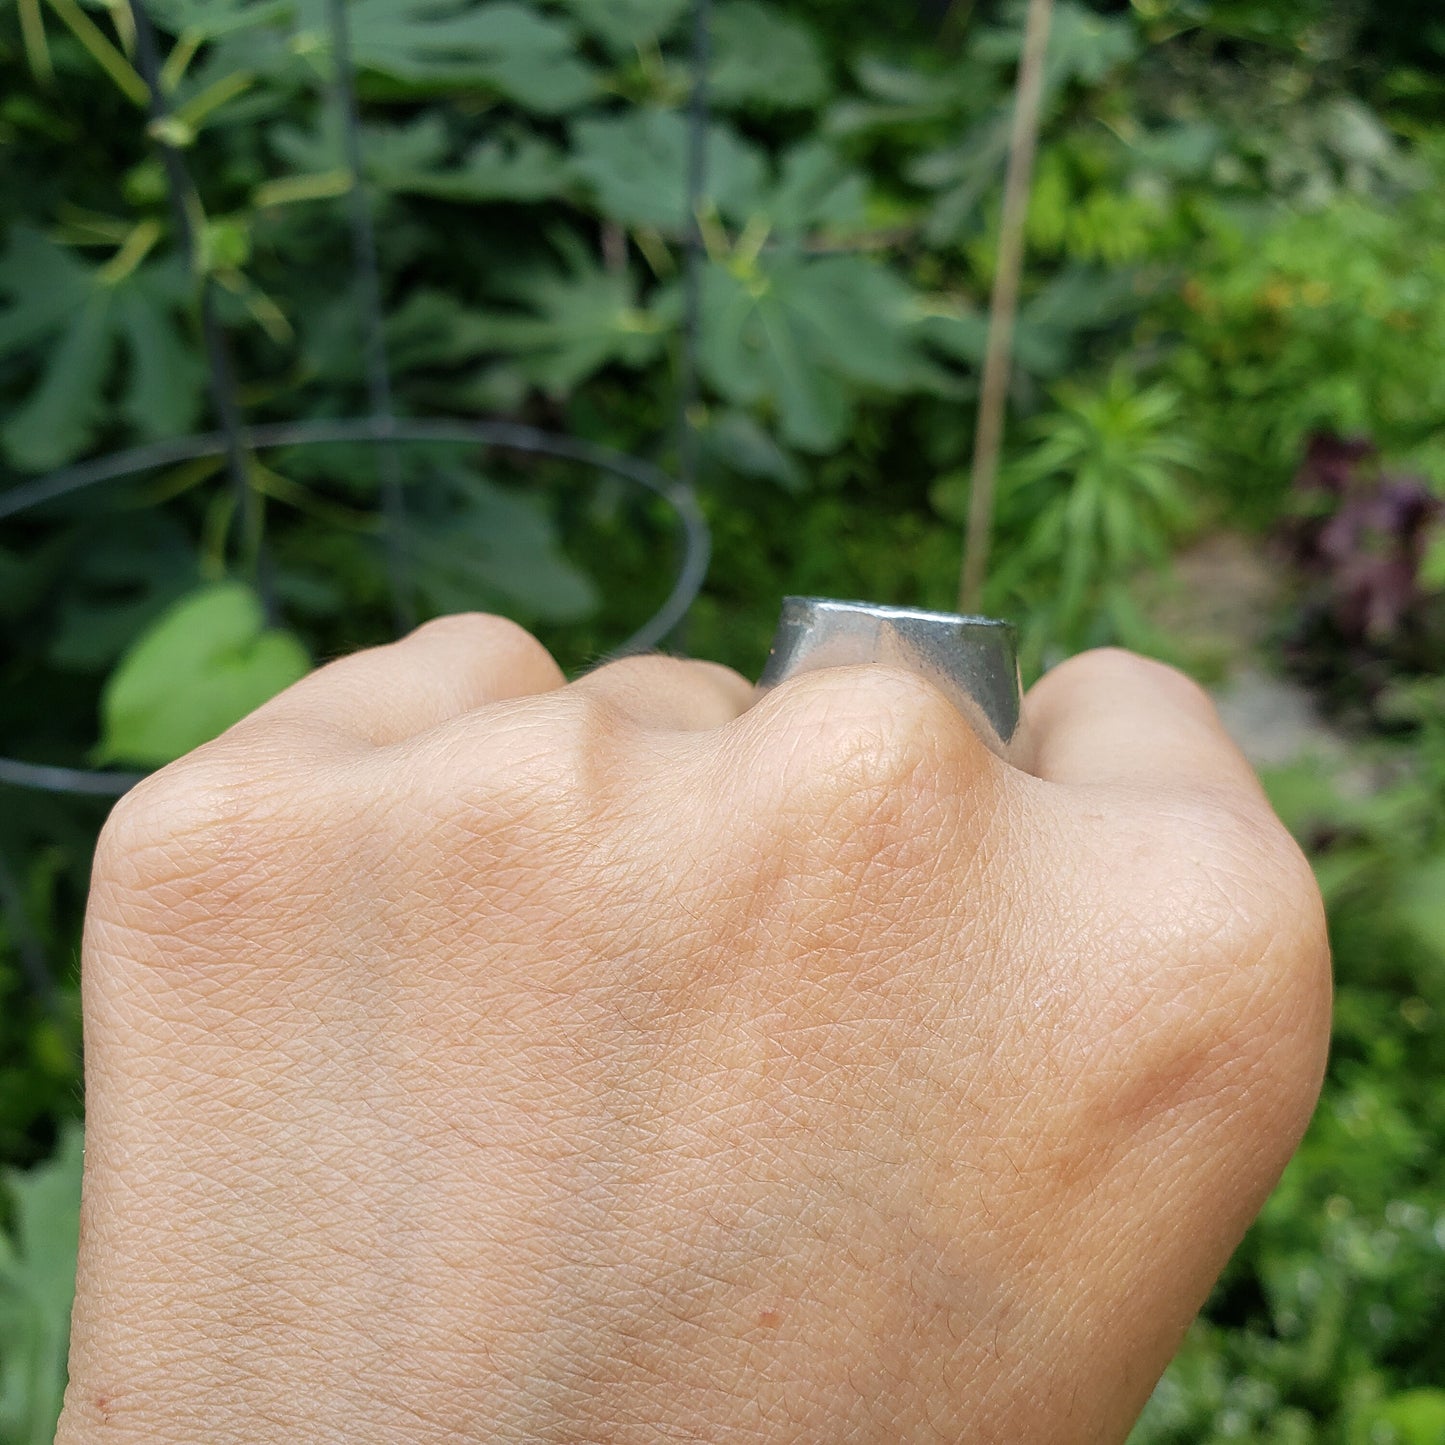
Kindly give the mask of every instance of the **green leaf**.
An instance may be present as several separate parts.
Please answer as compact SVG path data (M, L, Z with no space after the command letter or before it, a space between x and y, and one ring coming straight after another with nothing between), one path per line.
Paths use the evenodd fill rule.
M476 334L493 349L514 354L524 375L536 385L560 397L605 365L616 361L634 368L644 366L660 353L671 327L671 319L659 308L642 309L638 306L634 280L628 272L615 274L597 268L559 273L539 273L531 279L519 279L509 288L514 299L528 305L534 314L509 316L497 312L480 321Z
M767 218L773 229L788 236L823 231L840 235L858 231L866 220L867 178L852 168L825 142L811 139L790 149L783 157L777 182L760 201L758 211Z
M486 608L523 616L531 622L572 622L587 616L597 607L597 594L590 580L561 552L553 525L536 498L515 494L456 467L444 470L444 479L450 483L455 503L443 515L415 517L408 530L408 551L419 591L427 604L441 613Z
M982 92L991 97L997 88L987 69L970 58L939 72L877 56L864 56L855 64L855 75L867 99L844 99L831 108L825 122L828 133L841 137L919 123L947 122L950 130L957 131L968 107L977 110L977 96Z
M640 305L635 278L628 272L611 272L595 264L578 245L563 245L563 269L534 267L508 278L499 290L517 309L475 313L459 308L454 299L435 292L419 292L392 318L391 331L399 363L449 365L490 354L504 355L531 384L562 397L602 367L614 363L640 368L658 357L676 323L676 293L662 293L647 306Z
M1050 29L1045 82L1050 92L1072 83L1090 86L1101 84L1111 73L1137 55L1141 47L1140 37L1130 18L1104 16L1073 0L1063 0L1056 5ZM999 65L1012 74L1022 50L1024 29L1023 6L1016 6L1016 24L984 30L973 42L976 57Z
M1421 1388L1396 1395L1373 1411L1376 1427L1383 1426L1388 1433L1373 1433L1370 1440L1379 1440L1389 1445L1438 1445L1445 1437L1445 1390Z
M157 26L169 33L213 40L264 24L274 24L289 18L296 10L292 0L147 0L147 9Z
M1130 314L1139 304L1131 276L1079 266L1063 269L1022 305L1014 331L1014 364L1018 370L1040 379L1054 379L1071 368L1085 336ZM989 320L981 310L944 301L928 314L921 329L925 340L948 356L980 368L986 353Z
M0 428L6 450L18 466L38 471L56 467L87 447L104 412L103 386L111 361L113 351L111 329L113 295L94 290L68 320L60 340L47 357L40 384Z
M549 142L526 133L483 140L470 149L456 167L395 177L390 186L394 192L426 195L440 199L464 202L517 201L534 202L560 195L567 185L571 171L561 150Z
M0 294L11 298L0 314L0 356L26 352L50 341L36 385L0 427L0 440L12 461L25 469L44 470L71 460L85 450L110 409L105 395L118 350L124 351L129 382L121 406L137 431L148 438L186 431L195 421L203 392L204 372L183 329L182 315L189 299L189 280L173 260L150 261L112 282L104 268L89 267L40 235L19 228L0 263Z
M572 129L574 172L595 196L600 211L626 226L650 226L679 232L687 223L688 124L686 118L674 112L650 109L578 121ZM761 153L721 122L710 125L706 142L707 200L718 213L733 220L746 220L756 206L765 186L766 168Z
M0 315L0 356L12 355L45 338L64 325L75 311L83 306L93 290L93 270L68 251L53 244L38 231L17 224L0 261L0 292L9 302Z
M306 650L290 632L267 629L261 604L250 588L235 581L202 586L169 609L128 651L106 683L101 702L102 734L97 760L157 767L212 739L308 671Z
M108 673L136 636L198 583L195 547L185 528L171 513L146 509L94 515L66 535L68 546L62 557L65 580L50 629L46 654L49 663L62 670L102 675Z
M1421 946L1429 950L1445 964L1445 852L1433 857L1427 858L1404 872L1397 885L1397 908L1400 922L1415 938Z
M621 56L642 49L655 46L672 32L688 9L689 0L562 0L566 7L586 30L597 37L613 54Z
M115 324L130 353L129 377L121 402L122 410L137 431L146 436L172 436L184 434L194 425L205 383L205 369L196 344L182 333L173 320L140 286L130 286L116 296Z
M794 494L802 493L806 480L798 464L749 413L728 408L711 416L701 436L704 455L708 461L723 470L774 482L785 491Z
M415 172L431 170L443 164L450 147L445 119L438 110L425 110L403 125L364 124L361 131L363 171L368 182L389 190L395 181ZM334 106L327 105L319 112L316 126L310 130L288 125L272 127L268 138L275 152L295 171L308 174L324 174L346 167L346 158L341 120Z
M4 1180L14 1205L14 1238L0 1234L0 1436L10 1445L48 1445L53 1439L65 1387L70 1314L74 1291L84 1137L78 1124L66 1125L53 1159L27 1172L5 1171Z
M577 35L570 25L512 0L490 0L478 5L465 0L353 0L350 9L352 43L357 65L423 94L470 86L491 88L524 106L549 115L567 112L593 98L598 88L595 72L577 58ZM304 40L319 49L330 48L323 0L298 0Z
M808 25L759 0L732 0L718 7L713 21L712 60L709 75L709 96L718 107L753 108L771 110L804 109L818 105L829 93L829 78L820 47Z
M704 271L702 290L703 319L700 364L709 382L728 400L745 406L767 401L776 407L784 439L806 450L825 451L842 442L855 394L861 386L901 392L917 379L921 365L912 340L913 293L886 269L859 256L810 257L788 250L764 254L750 271L711 263Z
M966 130L960 142L922 155L906 169L912 183L937 192L925 225L925 236L932 245L953 241L979 222L984 199L1001 180L1007 158L1010 132L1010 117L1007 107L999 106Z
M402 125L365 125L362 132L363 169L368 184L390 194L418 194L462 202L537 201L562 193L571 177L566 161L558 147L528 132L515 130L481 140L458 163L451 160L452 144L444 117L433 109ZM346 163L339 118L331 106L321 111L316 128L309 131L293 126L276 127L269 137L274 150L298 174L294 179L334 176L344 171Z

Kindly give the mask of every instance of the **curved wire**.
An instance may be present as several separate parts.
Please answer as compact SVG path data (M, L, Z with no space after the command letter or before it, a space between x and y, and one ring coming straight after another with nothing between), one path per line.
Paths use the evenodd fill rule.
M611 655L622 656L655 648L682 620L703 585L711 552L709 529L693 489L644 460L581 439L547 433L520 423L453 419L365 418L258 425L242 429L240 440L250 450L350 442L468 443L559 458L617 476L656 495L674 510L681 536L683 560L672 588L661 607ZM224 455L236 438L219 431L155 443L72 466L0 494L0 521L95 485L185 461ZM41 765L0 756L0 785L92 796L120 796L145 776Z
M264 515L244 473L246 450L347 441L379 444L382 505L387 521L388 559L396 618L404 624L412 618L411 580L404 565L405 500L394 445L404 442L462 442L551 456L615 475L654 494L673 509L681 536L681 559L673 588L659 609L613 655L649 650L677 631L704 582L711 550L709 530L694 489L700 447L696 415L702 245L699 215L707 180L708 73L711 0L691 0L693 85L689 108L688 214L684 323L677 390L678 479L641 460L580 439L552 435L518 423L453 420L402 420L393 415L390 371L382 328L380 284L371 211L364 180L360 126L346 0L327 0L336 66L335 101L341 116L351 188L354 277L366 326L370 418L244 427L226 338L215 309L214 283L207 274L198 278L202 331L218 431L159 442L72 466L0 493L0 520L92 486L187 460L223 456L246 537L253 539L256 580L269 621L276 622L275 582L264 536ZM0 757L0 785L97 798L119 797L145 775L69 768ZM177 241L188 265L194 265L196 241L189 204L194 190L181 152L153 125L175 216ZM166 118L157 41L143 0L127 0L137 35L138 59L147 89L152 122ZM8 868L0 879L0 908L17 916L23 958L37 994L46 995L43 961L10 888Z
M0 784L28 790L107 798L119 797L143 780L145 774L132 774L37 764L0 756Z

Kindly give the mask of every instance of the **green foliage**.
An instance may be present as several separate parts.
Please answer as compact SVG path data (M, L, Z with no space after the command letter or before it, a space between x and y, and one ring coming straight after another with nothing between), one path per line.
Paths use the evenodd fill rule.
M3 1180L13 1204L13 1230L0 1233L0 1437L9 1445L50 1445L63 1396L78 1237L83 1140L80 1128L73 1124L65 1129L54 1159L25 1173L6 1169Z
M1372 436L1391 459L1445 476L1438 418L1445 413L1445 205L1438 179L1385 209L1358 196L1340 197L1318 212L1239 218L1216 212L1200 263L1184 289L1179 323L1186 343L1175 353L1175 372L1210 425L1209 439L1220 485L1234 495L1277 498L1281 481L1291 473L1307 436L1315 429ZM1444 150L1431 160L1436 177L1445 175Z
M598 606L593 584L558 550L554 526L535 498L517 494L473 475L465 466L442 464L433 474L447 485L431 510L414 518L409 540L409 558L425 603L438 613L505 607L507 599L527 598L525 615L531 623L569 623L589 616Z
M570 393L578 384L611 363L636 369L656 360L665 345L676 315L675 298L663 293L644 307L633 273L609 271L595 264L573 242L563 241L564 270L549 265L517 270L497 287L516 309L466 317L450 314L444 297L421 292L396 316L397 325L416 317L422 308L433 304L448 330L453 355L497 353L506 357L527 383L559 397Z
M1419 1389L1401 1393L1375 1409L1370 1423L1370 1434L1384 1440L1389 1445L1431 1445L1445 1437L1445 1391L1434 1389Z
M687 215L687 0L352 0L364 159L400 413L500 413L674 464L685 245L695 220L704 246L697 450L717 562L687 634L692 649L756 672L784 590L952 605L1022 7L953 5L935 33L913 5L870 10L839 0L719 0L713 33L707 185L698 217ZM1129 585L1200 519L1275 516L1312 430L1369 431L1390 463L1445 483L1445 142L1439 137L1445 46L1400 4L1332 7L1323 0L1135 0L1129 7L1060 0L1047 71L1043 137L1032 204L989 602L1023 621L1031 662L1077 645L1148 636ZM363 407L365 343L350 285L345 154L333 105L325 0L150 0L167 42L168 135L193 164L200 252L188 273L112 6L90 6L106 63L42 6L39 38L0 2L0 487L88 454L205 426L197 296L211 281L250 419L334 419ZM1423 688L1394 694L1381 715L1412 740L1380 766L1408 780L1367 801L1299 772L1273 784L1327 887L1342 988L1331 1079L1312 1135L1141 1424L1137 1445L1246 1439L1318 1445L1406 1445L1439 1434L1442 1125L1445 701ZM305 653L227 573L240 538L223 466L208 458L47 505L0 536L0 751L71 765L93 756L156 764L203 740L305 669ZM575 466L465 447L404 445L394 451L411 521L402 555L423 612L490 606L538 626L569 667L601 656L662 600L672 567L660 508ZM0 809L0 861L13 860L24 920L57 977L53 998L26 980L19 928L0 923L0 1157L33 1162L77 1107L74 978L79 913L99 807L8 792ZM266 516L282 611L316 656L382 639L393 625L373 447L283 448L249 460L247 480ZM0 1379L23 1361L0 1335Z
M838 446L848 432L853 395L862 387L901 392L924 379L923 361L908 337L912 296L903 284L859 256L812 257L787 249L752 256L737 253L705 270L702 287L703 324L700 357L703 372L720 394L737 405L774 408L782 438L803 449L822 452Z
M350 7L351 40L358 66L421 93L473 86L493 91L525 107L546 113L565 113L596 95L598 80L592 69L577 58L577 36L572 27L516 0L487 0L479 5L460 0L354 0ZM300 33L295 45L323 50L329 45L324 0L297 0Z
M48 355L32 392L0 425L0 442L12 463L36 470L70 461L93 441L107 410L103 391L115 367L117 349L124 347L127 383L118 407L142 436L159 437L183 432L197 418L203 373L180 314L189 298L185 274L169 259L136 266L131 258L156 239L138 226L107 266L91 268L35 231L17 226L0 261L0 292L10 303L0 315L0 360L48 344Z
M562 193L570 177L562 152L547 140L522 132L477 142L461 158L452 159L453 146L443 117L430 110L399 126L366 125L362 139L365 178L370 185L389 194L411 194L461 202L508 201L540 201ZM268 181L255 193L258 206L284 204L289 199L324 199L346 188L341 127L333 110L320 115L316 133L281 125L271 132L271 144L277 155L294 167L297 174Z
M714 61L709 77L710 92L716 104L725 108L812 109L829 96L829 79L818 42L808 26L781 13L777 7L757 0L729 0L716 11L712 38Z
M107 681L102 700L102 734L97 753L98 762L159 766L211 739L308 671L310 664L303 646L291 633L267 627L259 598L242 584L231 582L207 585L176 603L136 640Z
M686 188L688 164L687 120L675 111L646 109L580 120L572 131L574 168L603 212L622 225L679 231L687 222ZM724 123L712 123L706 141L709 204L719 213L730 220L745 220L766 174L761 155Z
M565 0L565 6L589 32L599 38L612 54L625 56L636 50L657 46L662 39L674 30L687 10L687 0Z
M1019 452L1001 478L999 513L1020 541L996 567L991 585L996 610L1028 618L1024 636L1026 662L1035 666L1044 655L1073 651L1097 639L1111 614L1117 631L1129 630L1128 581L1143 564L1159 561L1190 520L1193 510L1186 484L1201 462L1177 392L1160 384L1141 388L1124 369L1115 369L1097 389L1064 382L1055 389L1056 409L1038 417L1031 429L1031 446ZM944 477L934 488L934 501L947 515L962 516L968 478L962 473Z

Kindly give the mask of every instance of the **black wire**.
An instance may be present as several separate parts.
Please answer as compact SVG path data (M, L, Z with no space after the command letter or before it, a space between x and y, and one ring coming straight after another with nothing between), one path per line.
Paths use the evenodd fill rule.
M225 442L223 453L235 501L238 527L246 549L253 555L257 586L268 619L274 623L280 618L272 567L264 536L264 513L248 481L234 371L224 330L217 314L214 281L208 273L199 275L199 304L202 335L212 402ZM166 138L165 122L171 117L161 84L161 69L156 35L149 16L140 0L127 0L135 27L137 67L147 87L151 134L159 150L167 181L168 196L176 229L176 240L183 262L193 273L197 271L198 247L188 200L196 191L180 150Z
M262 511L246 474L246 451L285 446L361 441L382 447L379 468L396 625L409 628L416 612L405 551L406 511L397 443L473 443L571 460L637 484L664 500L678 517L681 556L673 588L659 610L611 655L648 651L679 631L705 579L711 548L709 530L696 496L700 438L697 423L702 276L705 254L701 217L707 182L711 0L693 0L683 327L679 360L676 429L680 474L676 480L649 463L581 439L555 435L512 422L396 418L385 336L380 275L372 214L366 189L347 0L327 0L333 43L336 96L350 178L351 229L356 279L366 332L366 368L371 415L365 418L243 427L226 336L216 313L214 283L208 274L199 277L202 336L219 431L153 443L71 466L0 493L0 521L91 486L190 460L222 455L234 492L242 535L252 542L258 588L269 622L280 618ZM169 112L162 89L156 35L141 0L127 0L135 25L138 68L148 88L152 130L165 170L180 252L187 267L196 270L197 242L188 205L195 188L180 151L164 137ZM0 757L0 785L87 796L120 796L145 776L59 767Z
M118 797L143 780L144 774L130 774L35 764L16 759L0 757L0 784L29 790L97 797Z
M386 549L395 622L398 632L409 630L416 622L416 606L405 546L407 520L400 465L391 430L394 419L393 391L385 337L381 282L373 219L364 179L359 113L346 0L327 0L332 38L336 101L341 120L346 166L350 174L350 217L355 279L365 336L365 362L370 409L376 426L379 450L378 465L386 527Z
M659 610L611 655L622 656L655 648L681 624L705 579L711 552L709 529L692 487L645 461L581 439L550 434L518 423L443 419L393 419L380 436L376 417L262 425L241 429L237 438L247 450L354 442L474 444L559 458L617 476L654 494L671 507L678 519L682 558L673 587ZM187 461L224 454L230 439L220 431L143 446L72 466L0 494L0 521L96 485ZM120 796L144 776L48 766L0 757L0 785L93 796Z
M702 323L702 282L705 253L701 216L707 188L707 146L710 123L709 71L711 60L711 0L692 0L691 64L692 86L689 99L683 292L684 312L678 365L675 431L679 478L691 489L698 481L701 442L698 415L700 397L699 363ZM687 652L687 615L682 616L668 640L674 652Z

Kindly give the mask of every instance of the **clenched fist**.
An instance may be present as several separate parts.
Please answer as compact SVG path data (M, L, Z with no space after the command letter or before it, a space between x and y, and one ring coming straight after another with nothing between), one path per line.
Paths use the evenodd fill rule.
M1031 772L998 761L930 685L901 670L850 667L797 678L761 699L725 668L656 657L613 663L568 686L538 643L497 618L460 616L324 668L127 796L106 828L96 861L84 959L88 1121L82 1243L63 1442L820 1442L1119 1442L1299 1138L1317 1093L1328 1032L1328 954L1314 881L1202 694L1175 672L1119 652L1085 655L1049 674L1027 698Z

